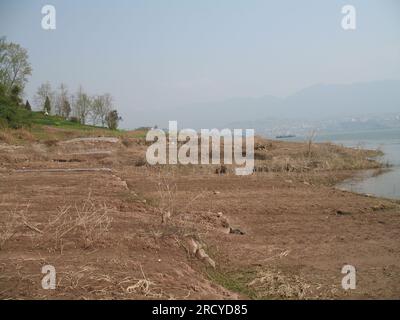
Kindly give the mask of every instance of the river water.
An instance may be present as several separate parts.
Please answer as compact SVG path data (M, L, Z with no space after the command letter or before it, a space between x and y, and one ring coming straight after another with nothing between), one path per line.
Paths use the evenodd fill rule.
M392 165L388 171L378 175L366 174L364 179L354 179L341 183L338 187L342 189L365 194L370 194L387 198L400 199L400 128L395 129L375 130L370 131L317 135L314 141L319 142L330 142L343 145L349 147L360 147L368 149L381 149L385 154L379 160Z

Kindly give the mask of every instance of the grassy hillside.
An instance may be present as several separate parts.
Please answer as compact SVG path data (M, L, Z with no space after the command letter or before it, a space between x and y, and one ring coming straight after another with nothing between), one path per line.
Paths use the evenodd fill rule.
M30 112L30 114L24 118L25 120L22 126L16 129L3 126L0 130L0 142L3 142L11 144L22 144L37 141L46 142L44 141L65 140L79 137L98 136L106 136L134 138L145 138L146 130L134 130L130 131L124 130L112 130L102 127L81 124L73 121L67 120L59 116L47 116L40 112Z

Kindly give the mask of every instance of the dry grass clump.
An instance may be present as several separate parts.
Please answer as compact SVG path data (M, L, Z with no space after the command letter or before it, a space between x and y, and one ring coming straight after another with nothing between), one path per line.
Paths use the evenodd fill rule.
M50 159L50 155L44 147L40 144L36 143L24 146L23 153L28 160L31 161L47 161Z
M28 219L26 218L26 214L29 208L29 204L24 208L20 209L16 208L12 210L7 212L3 217L2 215L2 220L0 223L0 250L4 249L7 242L20 232L23 232L23 228L28 228L36 232L42 232L37 228L28 222Z
M298 276L292 276L290 277L283 275L279 272L275 272L268 270L258 270L257 274L255 279L251 281L246 285L255 292L255 297L259 299L271 298L290 299L304 299L310 287L306 282Z
M329 143L325 143L317 145L311 152L309 158L319 161L321 164L321 169L326 170L353 170L371 168L377 168L381 166L378 162L372 159L382 154L379 150L366 150L359 148L347 148Z
M52 147L57 146L57 145L59 141L56 139L51 139L43 141L44 145L46 145L48 147Z
M0 131L0 141L9 144L15 144L22 141L23 142L32 142L36 141L36 139L34 135L33 135L31 131L24 128L15 129L5 128L1 128Z
M12 134L11 129L5 128L4 129L0 129L0 141L7 144L13 144L15 141L15 139L13 135Z
M148 296L150 292L150 286L154 284L154 283L146 279L139 279L135 284L130 286L126 288L127 293L138 293Z
M131 138L123 136L121 139L121 141L122 145L123 145L127 148L129 148L133 146L138 144L138 142L136 138Z
M23 225L22 219L21 218L21 214L18 213L16 209L11 211L7 212L0 223L0 250L4 249L5 246L7 242L15 236L20 230Z
M145 158L139 158L135 160L134 165L137 167L139 167L147 165L147 162Z
M317 144L308 144L306 145L298 143L296 147L286 150L279 148L271 152L263 151L256 152L255 157L256 161L255 166L255 172L296 172L300 173L304 172L325 170L329 171L334 170L351 170L364 169L379 168L382 164L372 159L382 154L379 151L347 148L329 143Z
M15 135L17 138L18 139L22 140L26 142L32 142L36 141L36 139L32 132L23 128L18 129L14 130Z
M255 151L264 151L276 149L277 146L270 141L268 141L259 137L256 136L255 139L254 147Z
M24 166L30 162L41 161L48 161L52 155L46 149L43 145L37 143L33 143L22 146L16 145L5 145L0 143L0 161L3 166L7 166L15 164L20 164L24 163Z
M257 160L270 160L272 158L267 152L263 152L257 151L254 154L254 159Z
M99 205L93 202L90 197L85 200L81 206L67 206L59 209L56 215L51 218L46 226L42 231L44 241L52 243L54 245L54 249L62 251L65 244L69 241L79 245L85 249L93 247L97 244L101 244L107 232L109 231L112 220L110 216L110 211L105 204L103 205Z
M171 184L173 183L168 182L166 177L159 175L159 179L157 183L158 200L158 204L157 209L160 214L162 223L166 223L169 218L176 213L177 203L177 188L176 184Z
M373 159L381 154L381 151L371 150L366 150L359 148L348 148L330 143L314 143L314 134L305 142L272 141L255 136L254 156L255 162L255 172L287 172L304 173L312 171L318 171L353 170L378 168L382 165ZM182 166L176 166L180 173L187 171L200 173L205 170L209 172L221 173L218 169L217 172L212 165ZM221 159L223 159L224 143L223 139L220 144ZM245 156L245 149L243 146L243 156ZM199 148L199 157L201 156ZM211 160L211 151L209 156Z
M59 273L59 280L56 289L73 294L76 290L81 294L81 298L85 299L94 297L111 298L119 297L120 298L132 298L132 294L139 297L156 298L163 298L163 291L154 289L155 283L146 277L141 266L140 267L142 277L137 277L124 274L102 272L93 266L85 265L76 270L72 270ZM82 291L84 292L82 296Z
M6 243L25 228L31 229L38 238L34 237L37 241L36 245L51 244L49 249L62 251L64 247L67 243L74 243L75 246L79 245L85 249L90 248L103 243L105 236L109 230L112 220L110 216L110 210L104 205L97 205L89 198L85 200L81 206L67 206L59 209L57 213L51 217L46 225L37 227L27 219L26 214L29 206L21 210L14 210L7 212L0 223L0 250L4 249Z
M127 287L126 290L127 293L138 293L147 297L159 298L163 295L159 294L153 293L150 287L154 285L154 282L150 281L146 276L141 265L140 266L141 271L143 278L144 279L138 279L135 284L132 285Z

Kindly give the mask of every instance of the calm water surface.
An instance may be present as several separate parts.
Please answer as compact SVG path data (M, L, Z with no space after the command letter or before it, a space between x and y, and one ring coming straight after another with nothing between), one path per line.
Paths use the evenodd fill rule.
M341 144L348 147L360 147L370 149L379 149L383 151L385 155L379 159L384 162L388 162L393 166L386 172L376 176L370 176L364 179L357 179L345 182L339 185L339 188L355 192L375 195L395 199L400 199L400 129L388 129L384 130L378 130L359 132L331 134L327 135L319 135L314 140L318 142L332 142L336 144Z

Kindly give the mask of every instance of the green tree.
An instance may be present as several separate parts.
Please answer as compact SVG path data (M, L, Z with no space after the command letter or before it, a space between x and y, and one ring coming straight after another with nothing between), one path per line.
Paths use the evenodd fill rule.
M34 102L35 106L39 109L43 109L45 104L46 98L49 98L52 103L56 100L54 91L52 89L51 85L48 81L44 83L43 83L39 86L37 90L34 98Z
M29 125L30 121L31 112L28 111L24 108L19 106L12 100L10 96L6 94L6 90L2 84L0 84L0 127L18 128L24 125Z
M25 109L29 111L33 111L32 110L31 106L28 100L26 100Z
M109 112L106 118L107 124L109 129L114 130L116 130L118 127L119 121L123 120L122 119L119 115L117 110L113 110Z
M48 96L46 96L46 99L44 105L44 112L48 113L49 115L51 112L51 104L50 100Z
M10 42L7 42L5 36L0 39L0 82L4 87L7 94L11 94L12 89L16 86L19 87L21 93L23 92L28 76L30 76L32 72L31 66L28 60L29 57L26 49L23 48L18 44Z
M22 103L22 101L21 96L22 92L21 88L17 85L14 85L11 90L10 94L10 98L13 103L13 104L17 105L21 105Z

